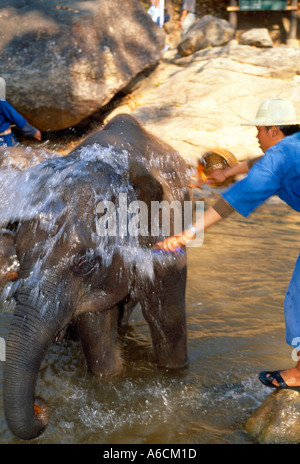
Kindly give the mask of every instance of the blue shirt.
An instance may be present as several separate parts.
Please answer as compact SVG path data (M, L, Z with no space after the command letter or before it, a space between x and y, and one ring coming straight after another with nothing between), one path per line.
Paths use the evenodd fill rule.
M267 199L275 194L295 210L300 212L300 133L286 137L265 152L265 155L258 161L254 165L250 170L247 177L236 183L222 194L223 198L237 211L244 216L248 217L252 211Z
M0 103L0 132L2 132L9 128L11 124L15 124L19 129L23 129L25 127L27 120L22 116L5 100L1 100Z
M11 124L15 124L20 130L22 130L25 135L33 135L36 133L37 129L30 125L25 118L21 115L10 105L8 101L4 100L0 100L0 132L3 132L9 128Z

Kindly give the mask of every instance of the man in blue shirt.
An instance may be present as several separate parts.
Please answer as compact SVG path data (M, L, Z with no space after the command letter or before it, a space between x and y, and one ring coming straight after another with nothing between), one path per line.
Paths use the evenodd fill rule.
M185 230L181 237L170 237L157 244L160 248L174 252L178 246L183 246L193 239L196 233L214 224L235 210L246 217L270 196L277 195L296 211L300 212L300 124L293 106L289 101L275 98L264 101L258 110L255 120L246 124L256 126L258 131L257 136L261 149L265 153L253 166L246 177L226 190L218 201L204 213L204 218ZM284 305L284 310L286 329L286 342L294 347L300 339L300 254L299 256L286 295ZM300 360L295 367L282 371L269 372L265 371L260 373L259 378L266 385L272 388L291 388L300 390ZM245 167L245 172L249 169Z
M0 100L0 146L5 146L9 147L14 146L17 142L15 136L11 130L11 124L13 124L22 131L24 135L33 137L40 141L41 139L41 132L37 129L28 123L25 118L21 115L5 100Z

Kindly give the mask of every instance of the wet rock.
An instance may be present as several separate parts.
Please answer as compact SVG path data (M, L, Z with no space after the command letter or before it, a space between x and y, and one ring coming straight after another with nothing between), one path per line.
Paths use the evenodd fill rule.
M283 390L275 390L254 412L245 422L244 427L248 434L256 441L261 444L300 444L300 393L296 391L281 389Z
M250 45L258 47L268 48L269 47L273 47L273 42L271 38L267 29L265 28L253 28L243 33L240 38L240 44L245 45Z
M228 21L208 15L205 16L193 24L178 46L178 53L182 56L187 56L192 54L201 49L224 45L234 38L235 34L235 31Z
M7 99L36 127L43 131L58 130L72 126L86 118L108 102L119 91L128 85L136 75L147 68L154 66L162 56L165 42L165 32L156 26L138 0L128 0L124 3L117 0L93 0L82 2L66 1L62 3L51 0L36 1L11 0L0 8L0 62L1 76L6 79Z

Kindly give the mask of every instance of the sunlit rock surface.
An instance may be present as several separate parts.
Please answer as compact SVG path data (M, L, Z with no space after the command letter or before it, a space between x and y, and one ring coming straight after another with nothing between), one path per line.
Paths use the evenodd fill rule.
M262 444L300 444L300 393L296 391L281 389L283 390L274 390L267 398L254 412L247 420L244 425L245 429L254 440Z
M184 36L178 47L178 51L181 56L187 56L201 49L223 45L227 43L235 37L235 30L228 21L214 17L210 15L205 15L204 17L195 22Z
M261 102L265 99L273 97L288 98L292 100L299 116L300 114L300 90L296 86L293 78L300 73L300 48L284 46L263 49L238 44L233 41L224 46L204 49L185 57L180 57L175 50L168 51L154 72L136 86L132 94L108 115L109 120L116 114L127 112L136 117L148 130L174 147L191 164L195 163L199 156L209 149L218 148L228 149L239 159L253 158L262 154L256 138L256 127L242 126L242 123L253 119Z

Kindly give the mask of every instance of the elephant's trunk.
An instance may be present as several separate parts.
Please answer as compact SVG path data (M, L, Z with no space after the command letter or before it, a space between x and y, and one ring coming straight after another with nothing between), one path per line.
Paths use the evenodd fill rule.
M22 439L32 439L40 435L47 425L48 421L47 404L39 398L35 398L35 387L40 366L48 348L65 321L60 320L59 314L54 315L48 308L54 305L48 303L47 312L42 309L28 304L28 300L18 294L17 304L11 327L6 349L6 359L4 367L4 404L6 420L11 431L18 437Z

